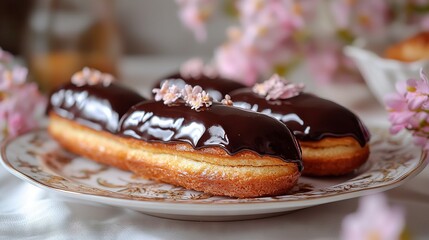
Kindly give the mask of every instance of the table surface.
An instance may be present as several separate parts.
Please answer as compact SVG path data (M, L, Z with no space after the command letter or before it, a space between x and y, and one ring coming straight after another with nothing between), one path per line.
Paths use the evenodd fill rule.
M164 219L153 217L129 210L65 198L53 193L48 193L9 174L4 168L0 167L0 239L92 239L96 238L105 239L264 239L338 239L342 220L344 216L355 211L358 203L358 198L322 205L288 213L282 216L253 220L230 222L192 222ZM429 229L426 225L429 221L429 168L425 168L418 176L399 187L386 192L390 203L403 207L406 211L407 228L414 239L429 239ZM387 124L385 111L363 84L321 86L315 86L301 69L292 78L303 80L307 85L308 90L338 102L354 111L368 124ZM164 74L174 71L183 59L170 57L127 57L122 60L121 69L125 85L138 89L144 94L148 94L151 83Z

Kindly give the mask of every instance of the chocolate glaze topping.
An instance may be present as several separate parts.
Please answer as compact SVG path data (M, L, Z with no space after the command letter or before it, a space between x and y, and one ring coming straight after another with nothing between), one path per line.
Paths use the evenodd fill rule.
M101 84L91 85L77 86L71 83L68 83L51 94L48 109L48 111L53 111L60 116L72 120L76 121L82 124L97 130L105 130L115 134L118 129L120 119L131 106L145 100L144 98L135 92L115 84L112 84L106 87Z
M232 91L237 89L244 88L245 86L235 81L224 78L219 77L213 78L203 75L197 78L189 77L185 78L179 73L171 75L160 80L155 83L154 88L159 88L162 83L167 79L177 79L174 81L169 80L172 83L180 87L181 87L187 84L194 86L198 85L202 87L206 91L207 91L212 98L216 101L221 101L224 97L224 95Z
M212 106L197 111L192 109L181 102L169 106L165 105L161 102L147 101L133 106L124 116L121 120L120 127L120 135L150 142L175 143L188 143L195 149L199 149L207 147L220 147L225 150L228 154L233 155L243 150L249 150L261 155L267 155L278 158L284 161L297 163L300 169L302 168L301 164L301 151L298 143L290 131L285 125L270 117L261 114L243 110L235 107L223 105L215 102Z
M356 115L344 107L329 100L323 99L311 94L306 93L302 93L297 96L288 99L280 100L268 101L262 96L255 93L249 88L240 89L230 93L234 106L263 113L271 116L285 123L293 132L298 139L304 141L312 141L319 140L325 137L344 137L349 136L355 138L363 148L369 140L370 136L368 131Z

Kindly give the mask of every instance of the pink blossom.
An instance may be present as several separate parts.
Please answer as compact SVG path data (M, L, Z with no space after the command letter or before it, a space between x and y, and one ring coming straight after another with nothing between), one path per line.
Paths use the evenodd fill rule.
M209 65L205 65L203 69L203 75L204 75L210 78L215 78L219 76L219 73L217 67L213 64L207 64Z
M207 64L204 64L204 61L200 58L191 58L181 65L180 70L180 75L185 78L198 78L204 75L205 76L209 77L214 78L218 76L218 72L216 67L212 65Z
M221 100L221 103L225 105L232 106L233 106L233 102L230 96L231 95L226 94L224 98L224 99Z
M404 129L411 131L411 132L414 137L414 142L425 149L429 149L429 91L429 82L425 74L422 69L420 72L420 79L411 79L407 81L397 83L396 86L397 92L387 95L385 99L386 108L389 112L389 120L392 124L390 130L394 135Z
M170 84L168 80L167 80L165 81L164 81L160 89L156 88L153 89L152 92L155 93L155 98L154 96L155 101L161 101L161 100L167 105L173 103L178 99L181 97L181 89L177 86L173 84Z
M198 110L202 107L208 107L212 105L213 100L210 95L199 86L198 85L193 87L187 84L183 87L179 87L174 84L170 84L168 80L165 80L160 89L156 88L153 89L152 92L155 93L155 101L162 101L166 105L173 103L180 99L184 101L187 105L191 107L191 109Z
M169 88L169 84L168 80L167 80L163 82L160 88L155 88L151 91L156 95L154 97L155 101L161 101L166 93L167 93Z
M269 69L269 63L263 58L259 54L257 50L247 49L239 43L233 42L232 43L222 46L216 50L215 55L217 65L220 75L237 81L249 86L255 83L258 79L261 74Z
M190 59L184 63L182 65L180 68L180 72L181 76L186 77L191 77L196 78L200 76L203 72L204 64L203 60L199 58L193 58L191 59Z
M193 87L190 85L185 85L181 92L181 96L184 101L193 109L197 110L202 107L207 107L211 106L212 102L212 99L209 94L205 91L199 86L198 85Z
M392 125L390 129L391 133L395 134L404 129L408 127L408 123L415 113L413 112L408 109L408 105L404 96L397 93L393 93L391 94L390 94L385 97L386 107L389 112L389 121L391 121Z
M24 133L38 126L39 120L43 115L43 111L45 107L46 101L45 97L40 94L36 84L32 83L26 83L19 86L15 86L1 92L6 97L0 101L0 122L2 122L5 127L4 132L9 136L15 136L19 134Z
M228 41L218 48L215 53L215 60L218 68L221 75L238 81L249 86L254 84L260 77L268 74L272 74L275 66L284 65L292 59L292 54L288 54L292 49L296 51L295 45L290 44L298 33L305 30L305 21L310 19L315 6L314 1L303 0L299 1L295 0L241 0L237 2L237 9L239 13L240 26L228 29L228 33L229 37Z
M335 75L340 65L340 56L337 50L332 48L327 47L324 49L312 50L308 53L308 57L307 57L309 69L315 79L319 83L325 84L331 82L335 79Z
M194 33L196 39L200 42L205 41L207 37L206 26L207 22L211 16L216 2L215 0L176 0L176 2L179 6L179 15L180 19L185 26Z
M185 102L192 107L190 108L193 109L197 110L202 107L208 107L212 105L212 101L211 98L207 92L203 91L202 91L195 96L187 99L189 100Z
M108 86L114 81L114 77L111 75L107 73L103 73L95 69L84 67L82 70L73 74L71 78L71 82L77 86L90 85L95 85L100 83L104 85L104 86Z
M294 84L287 81L275 73L271 78L260 84L255 84L252 89L252 91L259 95L264 96L268 100L285 99L293 97L298 95L302 92L304 88L304 84Z
M184 101L191 101L193 97L194 98L200 93L204 90L198 85L193 87L192 86L187 84L187 85L183 86L185 87L181 90L181 95Z
M317 83L322 84L327 84L337 82L350 82L362 80L360 75L358 73L354 62L352 61L342 53L343 46L340 42L333 40L329 42L321 39L317 42L312 42L307 46L306 53L306 62L312 76Z
M403 209L396 207L391 207L388 205L386 197L383 195L370 195L360 199L358 211L345 217L342 224L341 239L348 240L376 239L383 240L400 239L400 236L404 229L405 225L405 215Z
M0 126L2 127L1 132L5 134L5 136L15 136L37 127L39 123L39 119L43 114L46 102L46 99L40 93L36 84L34 83L26 83L28 70L25 68L14 64L13 56L6 52L0 49Z
M26 68L18 66L13 66L8 69L4 66L0 65L0 91L8 89L14 86L23 84L26 81L27 77L28 71Z
M300 83L301 84L295 84L289 83L291 84L281 85L279 84L274 88L269 93L266 97L267 100L284 99L290 98L298 95L302 92L304 88L304 84Z
M421 68L420 76L420 80L412 79L407 80L407 87L406 89L408 93L406 94L406 98L409 103L409 107L413 110L417 109L422 107L423 104L428 102L429 96L429 82L425 74Z
M180 89L175 85L171 85L173 86L170 86L168 91L165 95L163 99L164 100L164 104L170 104L175 102L180 96Z
M256 36L256 41L273 41L272 45L274 45L276 41L280 41L285 38L289 37L297 31L301 30L306 26L304 25L306 18L310 16L309 11L314 9L315 1L279 0L269 0L265 1L257 0L241 0L237 2L237 7L240 13L240 21L243 27L244 32L249 31L251 35Z
M8 127L9 133L11 136L15 136L19 134L27 131L31 129L34 125L30 123L29 125L26 121L26 116L20 112L12 112L8 118Z

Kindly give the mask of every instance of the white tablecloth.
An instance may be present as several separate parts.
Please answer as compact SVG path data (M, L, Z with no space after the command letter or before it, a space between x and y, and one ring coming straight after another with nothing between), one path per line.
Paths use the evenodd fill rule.
M13 176L0 166L0 239L165 239L334 239L338 238L343 217L356 210L358 199L353 199L327 204L292 212L281 216L255 220L231 222L190 222L164 219L153 217L129 210L65 198L55 194L46 192L23 181ZM402 186L386 192L390 202L403 207L406 211L407 226L414 239L429 239L429 169L427 167L421 174ZM152 79L175 68L181 59L161 58L128 58L123 61L122 67L127 85L138 87L143 91ZM361 116L365 122L385 122L385 113L363 86L355 86L352 95L340 91L332 92L345 87L335 87L328 89L317 89L318 93L334 99L351 108Z

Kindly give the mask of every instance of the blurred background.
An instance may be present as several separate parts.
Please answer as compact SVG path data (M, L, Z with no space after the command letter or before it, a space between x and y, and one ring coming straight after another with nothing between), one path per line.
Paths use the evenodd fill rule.
M31 77L36 80L44 91L51 89L55 83L63 82L67 77L84 66L89 66L118 75L118 61L121 56L153 56L178 56L181 60L196 55L208 57L213 54L213 50L225 40L224 28L231 23L233 19L222 16L215 16L216 21L209 25L210 37L205 43L197 43L192 35L183 27L178 18L177 5L175 1L99 0L19 0L1 0L0 5L0 47L16 55L23 57L30 70Z
M238 16L234 6L240 1L230 0L214 1L218 6L208 21L204 22L207 32L206 41L198 41L179 17L181 3L192 2L184 0L173 1L103 0L1 0L0 5L0 47L21 57L29 69L30 77L37 82L43 91L48 91L62 82L67 81L72 74L84 66L89 66L117 75L141 67L150 72L155 67L157 72L163 71L161 64L166 66L165 74L178 68L180 63L193 56L199 56L205 59L212 59L225 64L224 68L234 63L231 53L222 52L224 45L235 46L227 26L240 26L244 34L253 26L246 26L243 22L245 12ZM343 55L343 47L351 44L361 38L381 39L383 43L392 42L429 28L429 0L359 0L355 1L341 0L331 0L327 1L311 0L291 1L292 5L287 8L295 18L291 22L296 25L281 46L274 46L274 55L262 55L254 75L246 78L245 74L254 68L254 62L240 62L243 68L232 69L231 77L250 85L275 72L281 73L286 76L295 74L296 68L307 75L293 78L305 79L316 84L355 82L363 82L361 74L351 60ZM240 61L250 59L249 52L237 54ZM159 73L146 76L148 82L155 77L161 77ZM138 74L126 73L139 79ZM395 34L386 35L387 29ZM226 54L216 56L216 51ZM247 0L249 4L257 2L253 0ZM230 61L222 61L222 57Z
M82 27L80 34L89 30L99 20L93 19L81 19L83 12L89 12L87 18L97 18L96 12L103 8L110 13L107 17L117 29L117 34L122 42L123 54L130 55L148 54L179 55L211 55L214 48L222 43L225 39L225 27L234 21L221 13L216 15L214 20L207 26L211 37L204 43L197 44L193 36L183 27L178 18L177 5L173 0L169 1L109 0L95 0L90 1L80 0L63 0L59 1L51 0L22 0L18 1L12 0L1 0L0 5L0 46L15 54L22 54L22 46L29 22L34 31L38 21L47 21L39 24L58 24L49 28L69 28L62 30L66 31L75 28ZM46 16L57 11L61 16ZM69 19L65 19L67 14L76 14ZM47 34L49 30L45 29L36 29ZM57 21L67 21L67 23L55 22ZM45 28L49 26L39 26Z

